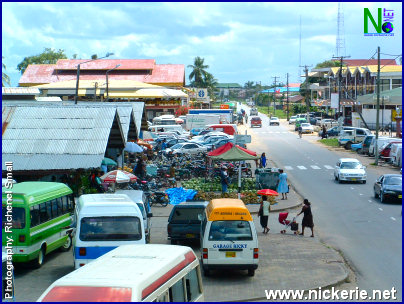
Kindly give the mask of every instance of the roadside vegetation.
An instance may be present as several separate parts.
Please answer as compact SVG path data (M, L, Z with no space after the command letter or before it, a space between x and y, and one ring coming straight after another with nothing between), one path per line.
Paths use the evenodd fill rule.
M338 140L337 138L332 138L330 139L323 139L317 140L321 143L327 146L335 147L339 147Z

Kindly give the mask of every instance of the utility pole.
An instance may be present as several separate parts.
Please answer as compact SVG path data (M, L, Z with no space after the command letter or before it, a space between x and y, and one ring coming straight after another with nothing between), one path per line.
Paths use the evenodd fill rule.
M348 58L350 58L350 56L346 56L334 57L333 55L332 59L340 59L340 68L338 78L338 90L339 94L338 107L338 119L341 112L341 104L342 92L341 88L342 80L342 73L343 59ZM343 115L341 116L344 116L344 112Z
M377 95L376 112L376 124L375 143L375 164L378 165L379 152L378 151L378 138L379 124L379 120L380 100L380 48L379 46L377 50L378 56L378 60L377 79L377 88L376 86L377 91Z
M289 80L289 75L287 72L287 102L286 100L287 104L287 121L289 121L289 85L288 78Z
M94 102L96 102L97 101L97 97L96 96L97 92L98 82L95 82L94 85Z
M305 99L307 115L307 122L311 121L309 119L310 106L310 102L308 98L308 67L312 67L310 66L304 65L299 67L304 67L305 75L305 82L306 82L305 86L306 90Z
M274 96L273 94L274 98L274 114L276 117L276 88L277 78L281 78L276 76L271 78L274 78L274 85L275 83L274 92Z

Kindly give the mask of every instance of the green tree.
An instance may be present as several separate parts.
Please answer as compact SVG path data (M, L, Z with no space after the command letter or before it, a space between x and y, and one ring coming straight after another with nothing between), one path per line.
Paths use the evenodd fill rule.
M203 82L203 83L202 87L207 88L209 96L212 98L215 98L215 93L217 90L216 86L218 85L217 79L215 79L213 75L207 72L206 71L206 76Z
M98 58L97 54L93 54L91 57L92 60L94 60Z
M189 80L191 81L192 86L197 87L203 87L205 79L206 79L208 72L205 70L210 67L209 66L204 64L204 59L197 56L194 60L194 64L192 65L188 65L188 68L191 68L192 70L189 76Z
M340 61L338 60L327 60L317 64L315 67L316 69L323 68L336 67L340 67ZM345 66L347 65L343 63L343 66Z
M27 57L24 58L22 62L18 64L17 69L23 74L28 66L28 65L33 64L54 64L56 63L58 59L67 59L67 57L64 50L60 49L56 51L50 48L46 48L43 50L45 51L40 54Z
M4 87L6 83L7 84L10 86L11 85L10 81L10 77L5 73L6 69L6 65L2 62L2 87ZM2 56L3 61L4 60L4 56Z

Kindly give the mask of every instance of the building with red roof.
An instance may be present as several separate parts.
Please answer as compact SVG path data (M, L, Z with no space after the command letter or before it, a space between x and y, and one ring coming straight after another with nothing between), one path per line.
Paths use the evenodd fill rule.
M185 66L182 64L156 64L155 59L101 59L88 62L80 65L80 80L85 80L104 81L106 77L106 72L111 69L115 70L108 73L109 80L132 80L157 85L168 87L183 87L185 84ZM20 79L19 86L32 86L70 80L75 80L77 77L77 66L82 62L89 61L85 59L59 59L56 64L45 64L29 65ZM121 65L115 69L116 65Z

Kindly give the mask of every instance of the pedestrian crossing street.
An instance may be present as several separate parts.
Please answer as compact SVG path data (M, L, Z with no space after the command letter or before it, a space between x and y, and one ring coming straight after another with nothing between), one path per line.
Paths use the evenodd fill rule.
M319 170L324 169L329 170L333 170L334 168L333 166L327 165L320 166L316 165L311 165L306 167L306 166L299 165L297 166L285 166L283 167L284 169L289 171L297 169L298 170L309 170L307 169Z

